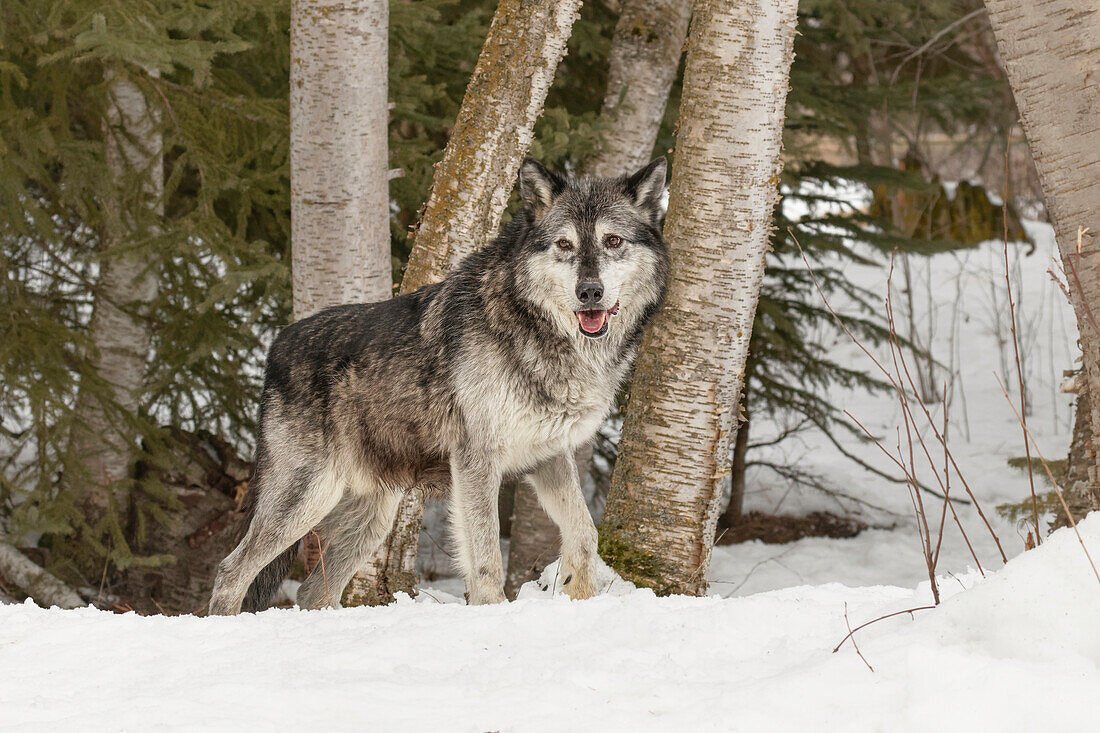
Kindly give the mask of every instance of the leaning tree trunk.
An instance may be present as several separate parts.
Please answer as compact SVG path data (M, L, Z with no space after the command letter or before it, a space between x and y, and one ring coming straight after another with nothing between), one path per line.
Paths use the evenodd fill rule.
M583 165L585 175L604 177L618 176L639 169L652 159L652 153L664 115L671 88L678 72L691 10L690 0L625 0L614 32L609 58L609 80L601 111L601 121L607 125L598 153Z
M587 176L612 177L639 169L649 161L660 129L671 88L678 71L691 10L690 0L627 0L623 5L614 33L609 58L609 80L601 112L601 121L605 123L605 133L598 152L583 164L582 173ZM534 497L529 487L518 488L513 514L505 588L506 595L513 599L523 583L538 578L544 565L556 557L559 537L558 529ZM590 467L592 449L578 450L578 467L583 477Z
M484 246L496 233L521 163L532 141L534 128L579 11L580 0L501 0L460 108L441 162L437 165L428 201L414 235L414 244L401 287L402 294L443 279L460 260ZM416 560L424 505L422 496L413 490L402 501L393 530L377 554L369 574L352 582L348 601L362 598L376 603L389 600L396 591L412 591L416 581Z
M384 0L294 0L291 9L291 81L290 85L292 290L294 319L301 319L332 305L383 300L393 295L388 204L388 3ZM310 533L305 540L306 568L315 565L320 551L316 534Z
M134 447L137 443L132 420L138 409L151 337L146 310L158 293L157 279L151 268L150 239L157 233L163 212L163 143L160 110L150 103L139 85L119 71L106 71L105 163L112 184L104 196L102 238L103 254L89 329L91 374L84 378L77 398L63 485L75 493L86 523L82 536L94 545L125 536L120 514L126 505L118 492L120 482L128 476Z
M668 299L640 347L619 453L600 536L601 554L625 577L665 593L699 593L703 592L721 497L718 483L730 469L731 440L769 239L772 211L777 199L783 119L793 48L797 0L696 0L688 48L677 145L665 231L673 262Z
M1084 377L1089 396L1100 395L1100 256L1096 243L1100 232L1100 27L1100 9L1094 0L986 0L986 5L1036 167L1068 281L1070 298L1076 314L1083 354ZM1082 492L1093 510L1100 509L1100 459L1094 445L1086 453L1089 464ZM1093 435L1100 434L1100 398L1080 402L1089 405Z

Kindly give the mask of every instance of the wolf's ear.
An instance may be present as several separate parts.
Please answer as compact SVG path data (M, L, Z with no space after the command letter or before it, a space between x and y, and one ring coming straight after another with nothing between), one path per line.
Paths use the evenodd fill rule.
M565 189L565 180L557 174L552 172L536 160L530 157L525 157L521 165L519 175L520 191L522 199L537 217L547 210L553 202Z
M665 157L660 157L655 159L638 171L627 178L625 186L627 195L632 197L636 206L650 209L660 215L661 210L661 201L665 191L665 184L667 165Z

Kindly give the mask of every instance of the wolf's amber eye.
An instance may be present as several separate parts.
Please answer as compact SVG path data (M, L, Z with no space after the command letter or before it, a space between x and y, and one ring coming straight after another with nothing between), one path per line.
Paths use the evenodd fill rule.
M611 248L615 248L619 247L623 243L620 237L615 235L611 235L606 238L605 243L607 247Z
M568 250L572 249L572 243L567 239L562 239L557 240L556 244L560 249L564 250Z

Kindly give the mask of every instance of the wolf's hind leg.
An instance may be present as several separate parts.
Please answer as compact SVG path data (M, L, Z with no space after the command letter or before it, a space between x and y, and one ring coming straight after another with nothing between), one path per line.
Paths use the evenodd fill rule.
M458 548L458 561L466 581L468 603L472 605L504 602L503 581L503 563L500 546L498 498L501 479L500 471L485 457L474 455L451 455L452 480L452 516Z
M341 488L329 471L307 467L277 472L269 468L264 471L258 471L254 479L257 503L252 519L244 537L234 551L220 563L208 610L211 615L230 615L238 613L249 586L263 568L304 535L327 515L340 498Z
M365 494L347 492L322 523L319 531L323 564L319 562L298 591L298 606L304 609L316 609L329 605L338 607L344 589L369 556L384 540L392 527L401 497L399 493L386 490L374 490Z
M598 534L580 489L576 464L572 453L567 453L548 460L539 466L528 477L543 508L558 527L561 533L562 563L560 577L566 592L571 598L580 599L588 598L595 594L595 574Z

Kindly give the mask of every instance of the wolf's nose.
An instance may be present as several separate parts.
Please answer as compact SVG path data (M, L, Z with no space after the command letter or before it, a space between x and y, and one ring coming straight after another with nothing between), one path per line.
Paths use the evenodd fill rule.
M582 304L588 306L596 306L600 301L603 294L603 288L601 282L593 280L584 280L577 285L576 292L577 297Z

